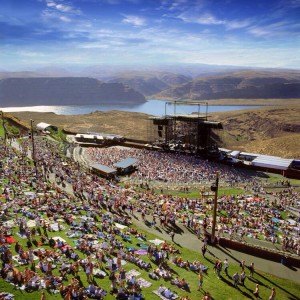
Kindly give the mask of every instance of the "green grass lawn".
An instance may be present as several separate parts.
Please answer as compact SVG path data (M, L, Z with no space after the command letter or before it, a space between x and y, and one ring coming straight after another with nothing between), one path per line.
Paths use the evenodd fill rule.
M256 273L253 279L246 279L246 286L235 289L232 285L232 274L240 269L239 265L231 260L229 271L230 276L228 278L222 271L222 276L219 280L213 270L215 258L208 256L204 258L200 254L185 248L180 248L181 252L180 256L182 256L184 260L188 259L190 261L199 260L209 267L208 273L204 275L204 282L203 286L205 291L209 291L214 299L253 299L252 291L253 291L257 282L260 286L260 291L261 299L268 299L271 287L275 287L277 292L277 299L297 299L297 295L299 295L300 285L288 280L260 272ZM198 279L197 274L189 270L177 267L169 262L168 263L172 270L174 277L178 276L185 279L189 283L191 290L190 294L170 284L170 282L162 279L155 281L150 279L147 272L128 262L124 266L126 270L136 269L142 274L137 277L142 277L152 283L152 286L148 288L143 288L143 294L146 299L160 299L151 292L158 288L160 284L170 287L172 291L174 291L181 296L187 295L194 300L201 299L203 292L197 292ZM15 299L40 299L41 291L29 293L17 289L12 285L1 279L0 282L0 291L6 291L15 295ZM66 237L66 232L69 228L65 223L66 229L60 232L48 232L49 236L60 236L67 241L68 244L74 247L74 239ZM103 279L94 279L96 284L108 291L110 290L110 280L106 277ZM89 286L82 268L79 274L80 283L85 287ZM46 299L61 299L60 294L52 294L51 291L46 291ZM136 244L142 241L132 237L131 242L124 242L125 246L132 246L138 248ZM14 231L14 236L23 246L26 250L26 241L15 234L18 231L17 227ZM146 261L149 261L155 268L155 263L146 256L140 256ZM147 239L153 239L156 237L146 231ZM115 296L108 294L104 299L115 299ZM68 275L68 281L65 282L65 286L70 282L72 275ZM11 248L13 255L15 255L14 244ZM85 257L81 252L77 251L81 258ZM58 275L57 267L52 273ZM43 246L48 250L50 246ZM22 271L25 267L18 267ZM39 274L42 271L38 270Z
M215 300L227 300L254 299L253 292L256 284L260 284L260 295L261 299L267 299L270 295L272 287L275 287L277 294L276 299L284 300L287 299L299 299L300 284L268 274L258 271L253 278L247 278L245 287L241 286L237 289L232 286L232 274L237 271L240 272L240 268L238 263L234 261L230 261L229 274L229 278L223 272L219 280L213 270L215 259L209 255L204 258L198 253L182 247L180 256L189 261L199 260L209 267L208 273L204 275L204 282L203 287L205 291L209 291ZM186 292L170 284L170 282L162 279L155 281L150 279L147 272L128 262L124 266L127 271L133 269L137 270L142 274L137 278L142 277L153 284L151 287L142 290L145 299L160 299L151 292L158 288L160 284L169 287L180 296L188 295L193 300L198 300L203 298L203 291L197 291L198 283L198 277L196 273L176 266L168 262L168 265L172 268L173 277L179 276L179 278L184 278L190 285L191 292ZM15 300L40 299L41 291L28 293L15 288L14 286L0 278L0 292L6 291L15 294ZM67 228L63 231L59 232L49 232L49 237L54 236L59 236L66 240L69 245L73 248L75 247L74 240L67 237L66 232L69 228L66 224L62 224ZM110 288L110 282L107 276L103 279L94 278L95 283L109 292ZM220 188L219 195L239 194L244 192L240 189L224 188ZM79 274L79 280L81 285L87 288L88 284L83 269L81 268ZM132 236L131 242L124 242L125 246L132 246L138 248L137 243L142 242ZM46 291L46 299L62 299L60 294L52 294L51 291ZM26 240L25 240L16 235L18 228L13 229L14 236L23 246L26 251ZM141 256L141 258L155 266L154 262L146 256ZM149 240L156 238L153 234L146 232L147 238ZM115 296L108 294L104 299L115 299ZM68 275L68 280L63 283L66 285L71 281L72 275ZM86 256L80 252L76 251L82 259ZM15 255L14 244L11 246L12 254ZM52 273L59 275L57 267ZM195 195L199 198L199 191L194 191ZM4 183L0 184L0 195ZM185 195L192 197L193 193L186 193ZM24 266L17 266L20 270L24 270ZM101 221L97 221L97 226L101 226ZM49 246L45 245L44 248L49 249ZM38 274L42 272L37 268ZM86 212L81 211L83 215ZM224 215L227 212L223 211Z
M222 196L223 195L227 196L230 195L234 195L245 194L245 191L243 189L239 188L235 188L225 187L223 188L221 187L218 192L218 195Z
M196 199L201 199L202 197L200 190L192 190L188 192L168 191L167 193L171 195L187 198ZM218 195L220 196L225 195L233 195L244 194L245 192L244 190L240 188L220 187L218 191ZM214 197L214 195L212 191L210 196L205 196L206 198L209 197ZM210 192L210 188L206 188L205 192ZM159 194L160 192L160 190L156 190L155 192Z
M268 176L268 182L275 183L279 182L280 183L282 181L289 181L291 185L293 185L300 186L300 180L296 179L292 179L283 177L282 175L270 173L266 173ZM280 187L280 184L279 185Z
M0 137L4 138L4 129L2 125L2 123L1 121L0 128Z

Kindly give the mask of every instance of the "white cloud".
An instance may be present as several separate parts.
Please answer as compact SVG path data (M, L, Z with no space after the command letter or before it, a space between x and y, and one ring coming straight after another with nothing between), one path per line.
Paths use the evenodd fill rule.
M156 9L161 10L166 10L170 12L170 13L173 12L177 11L177 12L181 11L185 11L188 9L199 11L199 9L205 6L205 1L207 0L195 0L191 1L187 0L162 0L161 3L161 5Z
M190 11L188 12L184 12L177 17L187 23L195 23L205 25L223 25L229 30L244 28L249 26L252 22L250 19L242 20L234 20L218 19L217 17L210 13L205 13L199 16L195 15L195 13L191 13Z
M72 21L69 17L65 16L60 16L59 19L64 22L68 23Z
M53 27L57 25L52 21L56 19L57 23L69 23L73 21L74 21L74 17L77 17L82 14L81 11L70 4L66 4L61 0L45 0L46 4L47 7L42 11L41 15L44 20L47 21L50 19L52 28Z
M127 24L131 24L135 26L142 26L146 25L146 21L145 19L138 16L130 15L126 15L124 19L123 18L122 22Z
M54 9L60 12L65 13L80 14L81 12L80 10L70 5L65 4L63 3L59 3L52 0L46 0L47 7L53 9Z
M300 0L284 0L282 3L282 5L290 8L299 8L300 6Z
M28 52L16 55L18 62L23 59L25 63L53 62L86 64L95 62L120 63L143 63L152 62L156 63L173 62L180 62L243 65L272 66L276 60L276 64L300 66L299 58L295 55L296 34L300 32L299 24L294 23L290 20L283 22L274 22L280 19L272 17L240 19L238 15L233 19L218 18L217 12L199 11L195 5L188 7L191 1L171 0L165 1L164 13L172 4L175 9L167 16L171 21L170 25L165 26L167 19L158 24L151 18L151 26L147 27L149 20L134 14L121 14L123 24L127 24L132 26L121 26L103 18L94 19L94 15L90 17L84 13L77 15L76 8L69 2L58 0L43 0L45 7L43 13L46 23L36 27L34 32L37 42L28 46ZM8 49L1 53L4 62L13 56ZM48 43L38 42L49 38L57 40L55 43ZM286 43L278 43L278 35L286 38ZM245 33L241 36L238 29L242 29ZM271 38L276 36L275 43ZM107 2L111 0L98 0ZM120 0L120 2L131 0ZM73 3L80 3L74 0Z
M239 29L244 28L250 26L252 22L248 19L249 20L239 20L225 21L225 25L228 30Z
M258 37L269 36L271 32L271 34L274 34L267 29L264 27L254 26L248 29L249 34L250 33L254 36Z
M225 24L225 21L223 20L218 19L214 16L208 13L205 14L200 17L196 19L197 23L208 25L214 25Z
M224 48L220 47L216 47L211 49L199 49L199 52L194 51L186 53L183 57L182 62L191 63L203 63L224 65L243 66L266 67L292 67L299 66L300 62L298 58L292 55L296 49L290 49L266 48L257 47L249 48L245 48L241 47L237 48L233 47L226 47Z
M30 58L29 57L35 58L38 57L40 58L45 57L45 54L41 52L34 51L28 50L20 50L19 52L18 50L18 54L21 56Z
M288 37L295 36L299 36L299 34L300 24L296 24L287 22L276 22L271 24L270 24L263 26L264 25L256 26L252 26L248 28L248 32L254 36L257 37L278 37L283 36L281 37L290 36Z
M108 49L110 46L106 44L100 43L84 43L86 44L82 44L78 46L78 48L87 49Z
M221 25L227 23L223 20L217 19L216 17L209 13L205 13L199 16L197 16L188 12L186 12L181 14L177 17L187 23L194 23L206 25Z
M132 3L134 4L143 3L143 0L79 0L82 2L93 3L97 3L102 4L102 3L111 5L115 5L124 4L124 2Z
M179 10L183 9L183 5L185 5L187 1L185 0L175 0L177 1L172 1L170 6L169 9L170 11L179 9Z

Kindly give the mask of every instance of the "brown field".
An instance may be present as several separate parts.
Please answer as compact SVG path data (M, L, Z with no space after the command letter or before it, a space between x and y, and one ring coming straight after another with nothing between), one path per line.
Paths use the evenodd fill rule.
M273 105L267 107L211 114L208 119L222 122L224 129L218 132L222 147L250 152L273 155L290 158L300 158L300 99L267 101L263 100L224 100L220 101L214 100L209 102L209 105L223 104L250 105L268 104ZM35 123L46 122L75 133L98 132L119 134L128 138L132 138L147 141L149 136L149 130L150 126L149 115L145 114L116 111L102 112L98 111L84 115L57 115L53 113L23 112L18 112L12 113L20 120L28 124L30 119L34 119Z

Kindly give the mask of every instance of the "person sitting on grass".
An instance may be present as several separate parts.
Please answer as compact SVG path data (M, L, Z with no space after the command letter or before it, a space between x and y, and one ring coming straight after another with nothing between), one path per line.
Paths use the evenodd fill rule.
M125 292L122 287L119 287L118 289L118 293L116 297L117 300L127 300L128 298L128 296Z
M55 289L60 286L63 280L61 277L50 275L52 276L46 276L44 277L45 283L47 289Z
M34 290L38 290L40 285L41 279L38 275L39 274L36 274L28 280L25 284L25 290L29 292L30 291Z
M148 274L151 279L155 280L159 280L160 277L156 274L154 273L154 269L153 272L149 272Z
M178 276L176 278L171 280L171 284L178 286L180 284L180 280Z
M166 280L170 280L172 277L171 271L169 270L165 270L165 271L162 275L163 279Z
M203 296L202 300L211 300L212 298L209 292L205 292L204 296Z
M187 282L186 282L184 278L183 277L180 281L179 286L180 288L186 291L190 291L190 288Z
M161 294L165 297L165 298L170 299L174 298L175 294L168 288L166 288L166 290L165 288Z
M171 292L169 288L167 288L163 291L163 295L168 299L172 298L171 297Z
M134 286L136 281L136 277L133 275L127 282L127 288L129 291L133 291L134 290Z
M88 287L88 288L85 289L85 293L86 293L88 297L92 298L96 298L96 291L97 287L94 284L90 283Z

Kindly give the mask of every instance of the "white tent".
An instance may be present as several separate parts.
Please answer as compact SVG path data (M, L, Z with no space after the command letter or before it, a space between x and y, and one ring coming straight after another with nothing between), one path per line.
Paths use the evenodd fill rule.
M261 155L253 160L252 163L253 166L261 167L266 168L280 170L287 170L292 162L293 162L293 159L286 159L274 156Z
M36 127L38 130L42 131L46 131L48 127L49 128L50 128L56 131L57 131L57 127L50 124L43 122L41 122L37 124Z

